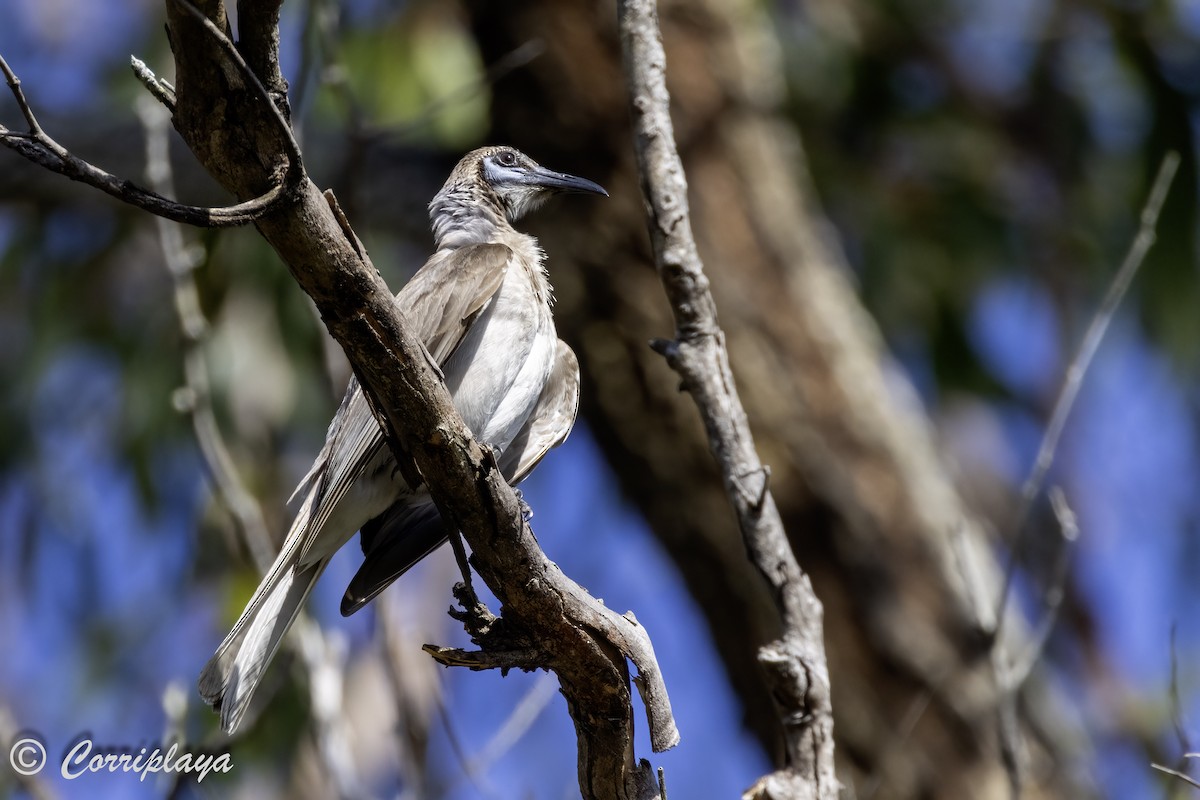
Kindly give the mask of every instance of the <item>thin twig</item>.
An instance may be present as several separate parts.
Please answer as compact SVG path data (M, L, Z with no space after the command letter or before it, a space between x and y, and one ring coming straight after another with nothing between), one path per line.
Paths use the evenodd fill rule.
M126 203L167 219L199 227L219 228L243 225L253 221L272 209L285 195L290 184L282 182L276 184L263 194L248 201L225 207L203 207L180 204L110 173L72 155L41 128L21 87L21 82L1 55L0 67L29 128L28 133L18 133L0 124L0 143L42 167L98 189Z
M398 743L399 771L405 777L406 797L423 798L430 795L428 769L426 759L432 721L429 707L444 707L443 693L437 670L417 653L415 638L402 622L389 595L385 594L375 602L375 631L380 641L383 664L391 685L398 720L394 732ZM447 729L452 750L465 770L466 761L458 747L458 742L452 731Z
M231 513L256 566L261 573L268 570L274 558L274 546L260 506L239 479L232 457L217 424L211 400L211 386L203 349L209 330L208 322L201 309L194 272L204 254L202 248L186 246L181 229L160 216L156 221L160 245L173 285L173 297L183 341L184 386L175 393L175 407L189 416L201 456L223 506ZM169 115L166 109L143 95L135 107L145 129L147 181L165 197L173 194L173 177L168 152Z
M537 669L545 654L535 649L511 650L500 650L493 648L473 650L426 644L421 648L436 661L444 666L464 667L476 671L495 669L503 671L515 669L529 671Z
M498 800L493 789L489 786L477 775L470 771L469 764L470 760L455 727L455 723L443 699L439 697L437 705L437 713L452 752L461 766L468 781L482 796L486 796L490 800Z
M1061 489L1053 486L1050 491L1050 501L1059 526L1062 542L1050 575L1044 597L1045 608L1040 621L1021 657L1011 662L999 646L993 646L990 652L990 661L998 692L997 715L1002 762L1009 780L1010 796L1015 800L1021 796L1024 780L1024 774L1018 710L1018 700L1021 690L1046 648L1064 598L1070 556L1079 536L1077 520Z
M445 522L444 527L463 581L464 590L473 601L472 605L477 605L479 601L475 592L468 558L462 536L456 526Z
M1010 693L1019 691L1043 653L1052 631L1066 593L1065 588L1070 560L1070 556L1079 537L1079 530L1076 516L1070 507L1061 488L1052 486L1049 493L1051 505L1060 530L1062 541L1044 596L1044 609L1041 620L1023 656L1017 660L1008 675L1009 685L1004 688Z
M340 8L338 4L329 0L309 0L306 9L296 114L299 119L306 114L312 98L321 85L331 86L336 98L342 102L347 116L347 138L352 142L362 142L365 114L363 107L347 77L348 72L340 56L339 20ZM313 75L320 76L314 83ZM315 82L316 88L310 88Z
M520 699L507 718L483 747L468 763L468 773L474 775L483 774L522 738L558 693L557 684L554 678L547 673L536 677L534 684Z
M1168 767L1155 763L1151 763L1152 768L1181 780L1194 787L1200 788L1200 782L1188 775L1184 773Z
M473 97L505 76L531 63L545 52L546 44L539 39L530 39L507 53L488 66L482 76L457 87L431 102L416 119L399 126L384 128L363 126L369 137L388 140L402 140L413 136L431 125L436 118L447 110Z
M1089 366L1116 312L1147 253L1155 241L1158 218L1179 165L1180 155L1170 150L1164 157L1140 217L1140 226L1119 270L1114 277L1071 362L1029 475L1022 488L1020 503L1015 519L1004 578L996 616L997 631L1002 626L1015 569L1032 504L1040 492L1046 476L1053 462L1060 439Z
M347 78L347 71L339 53L340 45L337 35L337 4L322 0L309 0L305 5L305 17L298 85L297 116L302 116L311 102L313 75L321 75L320 83L331 86L344 107L348 122L348 140L360 143L382 140L401 140L412 136L430 125L441 113L475 96L507 75L530 64L546 51L546 44L540 39L527 40L487 66L482 75L450 90L428 104L417 118L398 126L382 126L366 119L365 108ZM323 56L325 64L316 64Z
M1071 361L1029 476L1024 484L1007 557L1002 588L996 604L990 661L999 696L997 708L1001 755L1009 781L1011 797L1018 798L1022 792L1023 774L1017 719L1017 698L1020 689L1045 647L1063 597L1069 553L1078 533L1075 518L1061 492L1052 493L1051 500L1064 541L1046 593L1046 612L1029 648L1018 662L1012 663L1003 654L999 644L1030 510L1041 489L1056 452L1058 444L1087 371L1114 315L1156 237L1157 221L1180 160L1177 153L1170 151L1165 155L1141 214L1139 229Z
M260 573L270 570L275 550L260 504L245 488L218 426L211 400L211 384L203 350L210 329L199 302L199 293L194 274L203 252L197 247L188 248L181 230L167 219L156 218L160 245L173 283L173 294L184 344L184 387L176 391L176 407L189 414L202 458L221 502L232 514L242 540ZM361 796L362 783L355 770L341 705L345 655L303 611L294 625L295 635L289 639L308 675L316 748L341 797ZM147 181L166 197L174 193L168 146L169 117L165 108L144 95L137 102L137 113L145 128Z
M291 87L291 92L294 98L293 111L293 127L299 143L303 144L304 127L312 94L312 87L318 84L314 78L317 68L317 30L324 34L323 28L327 26L327 16L324 12L325 3L321 0L305 0L302 5L302 14L303 18L298 39L300 44L300 59L296 78ZM333 5L334 14L338 9Z
M480 751L472 758L466 757L455 731L454 722L447 712L444 703L439 702L438 710L453 751L459 759L463 770L462 776L447 787L447 793L457 787L464 780L468 781L480 795L496 800L500 797L484 780L485 772L523 737L557 692L555 680L549 674L538 677L533 685L521 698L506 719Z
M152 70L139 58L131 55L130 64L134 74L152 96L156 99L170 112L174 113L176 100L174 87L166 81L158 78Z
M863 782L861 796L866 800L871 800L887 779L886 766L892 759L893 752L899 752L908 741L933 701L943 690L945 682L944 677L935 687L921 689L913 699L904 715L896 727L895 735L891 737L886 748L880 751L873 761L873 769Z
M675 144L666 79L666 61L654 0L619 0L618 9L621 45L635 135L635 146L656 265L675 318L676 338L657 347L696 402L749 555L771 589L784 627L784 638L763 647L759 653L785 733L787 768L764 778L746 794L751 797L801 796L833 800L840 791L834 768L833 724L828 669L823 643L822 608L792 551L751 434L747 417L738 395L715 305L693 237L689 215L685 172Z

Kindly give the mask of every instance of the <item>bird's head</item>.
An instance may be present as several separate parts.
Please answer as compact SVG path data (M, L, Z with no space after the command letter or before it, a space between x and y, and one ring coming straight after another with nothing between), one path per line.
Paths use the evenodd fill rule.
M556 193L573 192L593 193L607 196L607 192L599 185L589 180L549 170L514 148L505 146L493 146L474 150L462 158L429 206L433 231L438 247L457 247L489 240L498 225L514 222Z
M516 149L508 146L493 146L474 151L463 159L464 164L469 162L476 171L475 179L499 201L509 221L515 221L539 206L554 193L591 193L607 196L606 190L590 180L547 169Z

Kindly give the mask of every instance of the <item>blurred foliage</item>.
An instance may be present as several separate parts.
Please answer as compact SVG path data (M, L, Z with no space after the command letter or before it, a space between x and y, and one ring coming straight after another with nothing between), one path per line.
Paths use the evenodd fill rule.
M1057 383L1029 396L980 359L970 328L984 287L1016 275L1050 294L1066 348L1076 341L1136 230L1138 210L1165 149L1177 149L1184 159L1130 307L1166 354L1182 385L1194 388L1200 359L1200 283L1197 279L1196 123L1200 73L1200 9L1187 1L911 0L777 0L769 3L786 66L786 112L802 132L817 196L834 224L869 308L931 402L958 392L1016 401L1041 419ZM38 500L11 514L23 567L51 528L73 491L55 483L60 452L45 443L54 432L83 437L90 426L116 418L112 439L151 511L179 496L177 476L162 468L165 459L195 450L188 422L171 404L182 379L178 325L152 219L57 177L37 175L8 151L0 151L0 169L9 175L0 210L0 477L35 484ZM300 128L313 141L345 136L345 150L305 148L311 167L370 181L353 158L371 137L419 144L438 154L458 153L479 142L489 126L485 68L454 4L307 1L285 4L284 54ZM253 230L185 233L207 253L196 274L211 333L204 350L212 368L215 408L243 477L280 530L286 497L318 447L341 385L330 373L324 333L311 305ZM121 3L102 57L90 50L65 73L59 61L71 55L70 31L28 21L44 17L36 0L19 0L15 27L0 32L0 49L19 72L50 133L86 158L140 164L141 137L129 133L138 86L128 75L123 47L158 65L169 63L156 2ZM398 285L426 253L427 239L409 238L400 224L355 224L390 284ZM294 750L306 700L290 685L274 701L270 720L251 745L278 759ZM230 577L228 552L205 545L187 569L222 581L218 615L230 620L255 583L247 564ZM176 152L183 196L202 202L215 190ZM98 663L109 664L130 636L104 628L94 632ZM197 511L208 545L231 530L227 514L213 507ZM1165 710L1155 707L1140 728L1158 736ZM398 183L385 190L401 196L425 187ZM0 118L13 124L17 110L5 100ZM84 380L92 372L118 379Z
M464 87L478 86L483 68L472 38L454 19L451 7L445 5L419 4L379 25L351 29L339 41L344 60L337 67L337 80L345 80L350 95L361 105L360 112L377 125L416 139L458 149L469 149L487 130L487 97L476 94L440 108L445 99ZM337 96L323 91L317 112L336 117ZM438 109L441 113L431 114L431 109Z
M176 407L185 347L153 218L29 165L7 150L0 154L0 473L0 584L0 641L29 655L0 670L0 703L54 742L76 735L83 725L131 743L161 734L158 695L165 682L193 675L259 582L227 510L206 493L189 418ZM302 0L284 7L282 55L310 170L363 182L374 177L356 158L362 142L387 139L454 155L476 143L486 130L488 96L474 42L449 5ZM349 373L340 352L332 349L314 307L253 229L214 232L186 229L184 239L202 253L194 275L208 328L203 345L217 419L243 482L261 502L270 531L281 536L289 514L284 502L317 451ZM134 52L169 80L171 59L161 27L162 3L129 0L114 6L96 36L84 25L50 26L37 2L17 2L12 26L0 11L0 50L20 76L46 130L77 155L143 184L144 151L133 100L145 92L129 74L127 52ZM296 753L312 747L308 687L292 679L294 657L284 654L264 688L273 710L238 747L238 761L269 773L274 786L289 784ZM423 219L375 228L352 217L390 284L398 287L427 254L427 240L409 241L406 231L426 229ZM175 136L172 146L178 196L186 202L220 204L231 201L197 168ZM103 610L131 571L151 572L154 587L131 588L140 621ZM150 519L168 518L176 527L151 533L145 516L135 522L117 511L127 500L106 480L128 476L136 487L136 503ZM192 742L218 742L217 718L191 698L186 727ZM6 92L0 103L0 121L16 127L20 115ZM338 625L339 635L371 628L371 613ZM386 738L377 749L395 778L394 751ZM54 692L47 685L62 671L73 689ZM419 184L387 187L393 193L428 192ZM353 205L358 188L350 183L338 189ZM446 625L445 617L430 613L425 627ZM154 536L154 548L136 548L140 536ZM96 789L118 795L123 786L112 782Z
M187 445L191 433L186 420L171 407L172 391L181 384L180 342L168 278L150 218L76 186L52 203L16 194L0 199L0 321L7 346L0 361L0 378L8 388L0 428L0 470L30 458L32 427L24 415L32 406L39 378L65 350L82 341L109 353L120 366L125 393L120 440L142 481L146 501L154 502L153 452ZM326 372L323 330L312 307L266 245L251 231L187 231L185 235L206 253L196 274L203 306L212 328L206 351L213 373L216 410L255 490L283 491L253 471L298 430L304 431L306 451L321 434L337 395ZM318 85L309 116L299 121L314 130L339 131L362 125L454 153L477 143L486 125L487 93L479 91L482 67L469 35L448 7L418 3L399 11L359 4L340 21L336 5L316 1L289 6L283 28L296 34L304 13L323 21L315 52L306 57L284 42L285 66L301 64L319 75L291 79ZM134 120L132 100L141 90L118 55L91 74L93 99L104 97L77 123L69 115L44 117L48 130L80 155L106 165L113 140L75 136L80 130L125 130ZM58 88L9 53L37 110ZM401 248L391 232L362 226L361 236L386 253ZM390 282L397 285L416 265L411 258L379 260ZM165 41L156 28L135 49L140 56L165 56ZM139 162L140 138L120 141L128 160ZM195 201L194 167L182 168ZM313 150L308 159L318 165L332 155ZM33 171L10 156L4 168ZM224 202L202 195L201 202ZM454 102L437 105L450 94Z
M791 114L801 128L818 192L860 277L864 298L891 340L923 340L943 387L977 390L986 386L963 343L964 319L984 282L1001 273L1018 273L1048 287L1060 304L1068 341L1076 340L1132 238L1149 184L1167 148L1179 150L1185 160L1159 225L1159 241L1142 270L1136 294L1144 323L1172 354L1177 369L1194 379L1200 351L1200 321L1196 275L1196 181L1193 125L1200 74L1200 39L1194 3L1125 3L987 1L980 3L903 0L896 2L780 2L774 7L788 68Z
M1197 516L1193 473L1195 441L1195 389L1200 373L1200 275L1197 269L1197 123L1200 100L1200 6L1186 1L896 0L804 3L781 0L771 6L787 66L788 112L801 131L816 190L855 271L865 303L918 384L944 435L966 461L989 432L978 424L967 434L955 415L981 398L990 400L1012 456L985 458L1015 485L1026 472L1066 364L1135 234L1150 184L1167 150L1178 150L1183 161L1157 227L1157 238L1118 317L1118 328L1147 336L1152 348L1137 352L1140 367L1123 367L1124 380L1146 381L1120 389L1121 402L1102 400L1108 378L1089 376L1082 405L1109 406L1100 419L1078 410L1068 446L1081 461L1058 468L1051 480L1064 482L1083 513L1084 539L1064 622L1050 649L1070 692L1076 692L1102 755L1095 774L1109 797L1145 796L1146 784L1125 784L1147 758L1177 751L1170 715L1194 710L1194 643L1182 645L1182 712L1166 701L1167 629L1188 602L1192 560L1148 553L1139 568L1138 546L1193 551ZM1011 362L1028 361L1023 370L984 359L977 330L999 288L1008 300ZM1022 558L1033 575L1054 559L1054 536L1031 536ZM1176 417L1155 372L1161 353L1169 365L1168 394L1180 392L1187 419ZM1010 509L995 500L986 515L1002 526ZM1147 524L1148 506L1179 522ZM1052 360L1048 380L1029 378L1046 357ZM1179 491L1192 498L1176 506L1157 498ZM1085 672L1096 682L1090 690L1073 684ZM1043 514L1034 526L1052 532L1055 524ZM1138 397L1153 397L1151 411L1139 410ZM1136 358L1126 343L1114 360ZM1038 596L1021 578L1018 595ZM1171 468L1178 458L1190 466L1181 474ZM1139 688L1114 689L1124 679ZM1147 630L1135 643L1128 631ZM1178 450L1150 442L1177 442ZM1143 605L1132 598L1157 596Z

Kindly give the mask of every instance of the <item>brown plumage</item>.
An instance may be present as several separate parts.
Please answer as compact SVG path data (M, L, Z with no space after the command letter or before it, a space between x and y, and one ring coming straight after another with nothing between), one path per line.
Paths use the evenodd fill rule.
M596 183L544 169L512 147L487 147L471 152L461 160L429 206L437 250L396 297L398 307L442 371L459 413L478 439L496 449L502 474L513 485L525 477L549 450L566 440L578 408L579 373L574 354L556 335L551 313L552 293L537 240L514 229L511 223L558 191L605 193ZM342 614L354 613L445 539L441 520L424 487L414 491L404 482L358 384L352 379L317 459L293 495L302 501L280 553L239 619L200 675L199 690L204 699L221 712L222 727L230 733L239 725L268 663L333 554L360 529L365 560L343 597Z

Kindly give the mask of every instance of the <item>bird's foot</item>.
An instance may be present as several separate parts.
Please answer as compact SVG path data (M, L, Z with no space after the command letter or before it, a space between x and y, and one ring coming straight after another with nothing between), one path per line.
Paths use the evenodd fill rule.
M534 515L533 508L524 500L523 492L519 489L515 489L515 494L518 501L522 520L527 523L531 521Z
M499 465L501 456L501 451L494 445L483 441L481 444L484 451L484 460L490 460L492 466L499 469Z
M463 624L465 629L473 638L486 636L498 619L483 602L479 600L472 587L460 581L453 586L452 593L459 604L460 608L451 607L448 612L450 616Z

